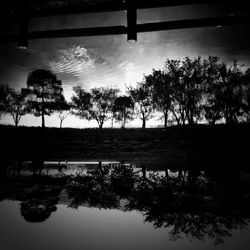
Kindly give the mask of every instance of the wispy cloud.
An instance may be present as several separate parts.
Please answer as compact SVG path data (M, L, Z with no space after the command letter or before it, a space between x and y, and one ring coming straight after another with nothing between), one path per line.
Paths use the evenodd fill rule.
M56 54L56 58L48 63L52 71L56 73L62 73L71 74L74 76L80 76L89 71L95 67L95 63L94 59L90 56L87 50L87 49L80 45L72 45L74 46L64 49L58 49Z

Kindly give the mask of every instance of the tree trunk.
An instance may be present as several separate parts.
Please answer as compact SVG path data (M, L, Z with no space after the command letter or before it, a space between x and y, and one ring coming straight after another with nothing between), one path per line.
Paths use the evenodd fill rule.
M146 120L143 116L143 121L142 119L143 123L142 124L142 128L146 128Z
M176 123L177 121L177 125L180 125L180 117L179 119L177 115L173 110L172 113L175 118Z
M145 115L146 114L142 113L142 128L146 128L146 120Z
M99 128L102 129L104 121L101 121L97 124L99 124Z
M126 117L124 115L123 121L122 128L125 128L126 121Z
M169 178L168 169L166 169L165 172L165 176L167 180L167 184L169 182Z
M164 127L167 128L167 127L168 123L167 125L168 121L168 112L164 112Z
M213 117L210 122L210 125L215 125L216 121L216 119L217 118Z
M181 111L181 120L183 125L185 125L185 120L186 120L185 116L185 112L183 111Z
M45 123L44 110L44 100L42 97L42 109L41 107L42 113L42 128L45 128Z
M111 127L113 130L114 121L114 117L112 115L111 123Z
M15 121L15 127L18 127L19 119L18 120L18 115L16 115L15 119L14 123Z
M188 122L189 125L193 125L194 123L193 113L192 110L188 110L186 113L187 118Z
M193 117L189 117L188 121L189 125L193 125L194 124L194 120Z
M63 120L60 120L60 128L62 128L62 126Z
M42 112L42 128L45 128L45 123L44 114Z
M144 166L142 166L142 172L144 181L146 178L146 167Z

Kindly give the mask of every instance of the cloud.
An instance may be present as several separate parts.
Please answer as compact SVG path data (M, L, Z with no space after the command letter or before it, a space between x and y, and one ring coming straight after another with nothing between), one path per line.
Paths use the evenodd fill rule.
M58 49L56 55L55 59L49 62L50 67L53 72L58 73L70 74L74 76L80 76L88 72L92 69L95 68L95 63L94 59L90 56L87 50L87 49L80 45L72 45L74 46L64 49Z

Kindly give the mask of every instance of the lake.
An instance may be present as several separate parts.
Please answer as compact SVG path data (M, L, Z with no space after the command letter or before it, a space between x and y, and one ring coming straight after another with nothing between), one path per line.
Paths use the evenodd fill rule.
M249 249L250 243L249 219L250 215L250 173L245 170L225 169L171 169L159 165L150 167L146 164L135 164L127 162L92 161L60 162L37 160L35 161L1 162L0 199L0 246L0 250L25 249L73 249L203 249Z

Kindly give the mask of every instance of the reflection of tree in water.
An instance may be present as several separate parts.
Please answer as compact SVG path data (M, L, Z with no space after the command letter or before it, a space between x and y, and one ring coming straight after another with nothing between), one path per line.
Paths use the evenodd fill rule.
M134 187L134 180L133 169L129 164L129 166L122 163L117 166L111 171L111 185L114 192L121 198L127 198L131 193Z
M60 193L66 182L65 178L56 178L48 176L33 176L34 180L30 180L29 187L25 189L26 193L26 197L21 204L21 214L27 221L32 222L41 222L46 220L50 216L52 212L56 211L56 205L58 201Z
M73 199L70 205L73 208L77 208L81 205L87 205L91 207L104 208L104 209L119 208L120 203L120 199L127 196L133 188L133 171L131 166L127 166L124 164L118 164L111 172L109 176L107 173L102 167L100 161L96 170L91 176L75 176L67 186L68 196Z
M40 198L28 200L21 203L21 213L25 220L29 222L42 222L49 218L52 212L56 211L57 207L56 209L57 199L52 197L51 198L43 199L38 199Z
M135 173L132 167L124 164L117 165L107 172L100 162L96 170L90 174L80 174L76 176L63 176L57 177L38 175L12 177L9 181L5 178L1 185L0 199L8 198L21 200L21 213L27 221L34 222L45 221L56 208L60 191L65 188L71 201L69 207L74 208L85 206L109 209L122 209L122 202L125 198L125 211L131 211L136 210L142 213L146 222L152 223L155 228L166 227L169 231L170 240L182 238L205 240L209 238L214 240L216 244L221 242L230 235L233 229L245 228L250 219L250 173L230 170L221 170L201 172L197 170L153 171L146 171L145 167Z
M70 204L69 207L73 208L77 208L81 205L87 205L91 207L104 208L104 209L111 208L117 208L119 204L119 200L115 193L112 190L109 182L104 177L86 176L79 176L72 178L70 183L66 187L68 193L69 199L73 199Z
M247 189L241 188L244 186L242 182L237 184L239 181L234 174L227 176L226 181L220 178L214 178L213 173L210 173L210 178L206 178L196 171L189 171L186 179L181 176L185 174L180 172L177 178L171 178L167 175L163 177L161 176L153 176L154 184L148 183L147 187L144 182L143 189L140 185L129 198L129 202L127 206L127 210L139 210L143 212L144 217L147 222L153 223L156 228L165 227L171 228L170 235L170 239L174 240L185 237L192 239L204 240L206 238L213 238L216 243L221 243L225 237L230 236L231 229L243 228L249 220L249 210L250 206L249 193ZM231 185L235 183L238 185Z
M38 162L34 161L31 164L31 170L33 171L33 174L27 175L20 175L20 170L19 166L23 165L18 164L18 171L11 171L2 178L0 179L2 180L1 185L0 200L8 199L17 200L21 201L20 207L21 213L25 220L29 222L41 222L46 220L50 216L52 212L56 211L56 205L58 201L60 192L66 183L66 177L62 178L54 177L45 175L41 175L41 170L43 167L43 161ZM14 164L14 170L17 168ZM34 173L38 171L38 175Z

